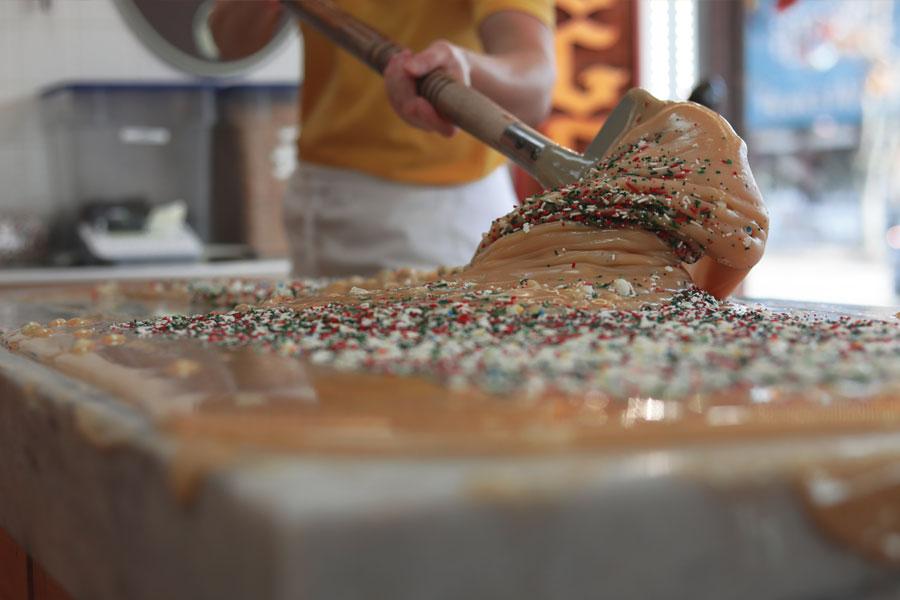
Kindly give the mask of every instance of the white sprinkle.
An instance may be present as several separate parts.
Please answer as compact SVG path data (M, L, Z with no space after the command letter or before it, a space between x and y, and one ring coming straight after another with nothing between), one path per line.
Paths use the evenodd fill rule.
M631 297L636 295L633 287L631 283L627 280L620 278L616 278L613 282L614 291L619 295L625 297Z

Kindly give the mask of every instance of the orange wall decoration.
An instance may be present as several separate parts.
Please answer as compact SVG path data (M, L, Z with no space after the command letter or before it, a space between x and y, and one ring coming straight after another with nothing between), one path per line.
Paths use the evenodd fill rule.
M636 85L638 64L636 28L637 0L557 0L557 25L556 34L557 80L553 93L553 111L540 130L562 145L582 151L600 129L605 117L627 89ZM517 170L516 177L517 189L521 197L540 191L540 187L528 176Z

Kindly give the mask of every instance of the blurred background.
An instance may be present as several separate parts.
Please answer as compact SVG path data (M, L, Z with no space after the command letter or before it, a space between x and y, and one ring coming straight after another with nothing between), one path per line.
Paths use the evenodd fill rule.
M212 0L0 0L0 286L83 277L259 275L284 276L289 272L279 202L295 162L296 116L303 58L294 26L285 22L282 35L257 54L228 62L219 60L205 24ZM661 98L698 100L724 114L748 143L751 165L768 204L772 222L767 253L745 283L743 295L796 300L881 305L897 305L900 280L900 0L559 0L557 38L559 73L552 115L543 128L548 135L575 148L591 138L625 89L640 84ZM523 174L514 175L522 195L535 188Z

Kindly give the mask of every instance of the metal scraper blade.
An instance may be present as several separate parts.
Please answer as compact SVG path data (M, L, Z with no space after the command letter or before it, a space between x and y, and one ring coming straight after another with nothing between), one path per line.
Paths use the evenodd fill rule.
M596 162L602 159L622 134L632 128L640 117L646 117L650 113L656 112L663 103L641 88L631 88L623 97L606 119L597 135L585 151L584 156Z

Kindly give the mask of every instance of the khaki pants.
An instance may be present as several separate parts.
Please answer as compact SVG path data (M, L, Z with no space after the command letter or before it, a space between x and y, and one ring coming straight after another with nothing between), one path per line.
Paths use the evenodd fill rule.
M421 186L388 181L357 172L301 163L291 180L285 199L285 219L295 275L313 277L375 274L379 270L406 267L428 269L442 265L455 266L468 263L492 221L510 211L515 206L515 196L507 168L500 168L481 180L457 186Z

